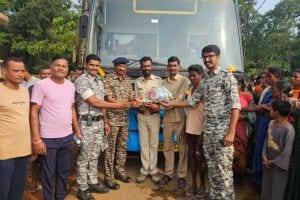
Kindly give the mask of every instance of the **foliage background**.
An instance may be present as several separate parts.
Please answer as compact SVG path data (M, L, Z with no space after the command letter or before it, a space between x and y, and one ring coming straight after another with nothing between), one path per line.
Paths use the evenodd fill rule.
M248 74L260 72L261 69L266 66L277 66L289 71L300 67L300 0L282 0L276 5L274 9L262 15L255 10L256 0L238 0L242 30L242 38L245 70Z
M27 66L31 71L36 72L39 67L46 64L49 64L53 55L61 54L70 58L72 64L75 64L74 53L76 51L77 45L78 20L80 15L79 9L72 7L72 2L68 0L0 0L0 5L1 11L9 15L10 21L7 27L0 27L0 46L6 49L8 54L23 57Z

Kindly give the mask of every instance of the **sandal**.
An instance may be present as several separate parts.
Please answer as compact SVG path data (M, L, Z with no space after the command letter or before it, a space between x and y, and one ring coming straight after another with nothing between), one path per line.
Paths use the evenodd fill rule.
M42 189L42 186L40 185L35 185L37 186L32 186L30 189L31 194L32 193L36 193L35 192Z
M197 188L191 187L186 191L186 196L189 197L191 197L197 194Z
M202 199L206 197L208 194L209 193L203 190L199 190L196 195L196 199L199 200L197 199Z
M179 178L177 182L177 188L182 189L184 189L186 186L186 182L185 178Z
M172 179L170 176L166 175L164 175L161 180L160 183L162 185L167 185Z

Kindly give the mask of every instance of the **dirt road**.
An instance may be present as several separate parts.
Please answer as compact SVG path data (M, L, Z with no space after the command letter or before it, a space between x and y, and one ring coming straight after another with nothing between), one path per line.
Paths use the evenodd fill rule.
M121 185L120 189L115 191L113 190L106 194L93 194L94 198L98 200L192 200L196 198L187 198L185 195L185 191L176 188L176 179L171 182L168 186L154 185L149 177L144 183L138 184L135 182L135 178L138 176L140 167L141 166L140 162L139 155L135 153L134 154L130 153L128 157L126 166L127 166L128 175L132 178L131 182L126 184L119 181L117 182ZM235 188L237 200L254 200L259 199L259 194L250 186L249 176L245 181L243 185ZM65 200L73 200L77 199L76 196L77 190L75 170L74 170L71 175L69 179L70 185L69 193ZM24 195L24 200L37 200L41 199L41 191L38 191L32 194L29 189L31 185L28 185ZM160 174L163 174L164 158L162 153L159 153L159 161L158 165ZM100 165L98 174L100 181L103 181L103 165ZM187 183L192 183L189 179Z

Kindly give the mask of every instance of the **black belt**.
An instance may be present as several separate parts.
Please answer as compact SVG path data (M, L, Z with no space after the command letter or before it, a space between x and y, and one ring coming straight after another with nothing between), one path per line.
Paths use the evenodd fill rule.
M92 116L92 121L101 121L103 118L103 116L101 115L97 116ZM80 115L79 118L79 120L86 121L87 121L88 117L88 115Z

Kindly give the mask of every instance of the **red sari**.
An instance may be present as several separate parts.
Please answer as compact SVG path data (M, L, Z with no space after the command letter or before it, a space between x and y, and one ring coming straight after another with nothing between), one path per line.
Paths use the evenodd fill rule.
M233 171L238 174L242 174L245 173L246 169L247 150L248 138L246 130L246 121L241 119L240 119L237 124L236 126L236 130L234 142L234 154L233 167ZM240 96L240 103L242 108L247 107L252 100L253 99L250 93L242 93Z

